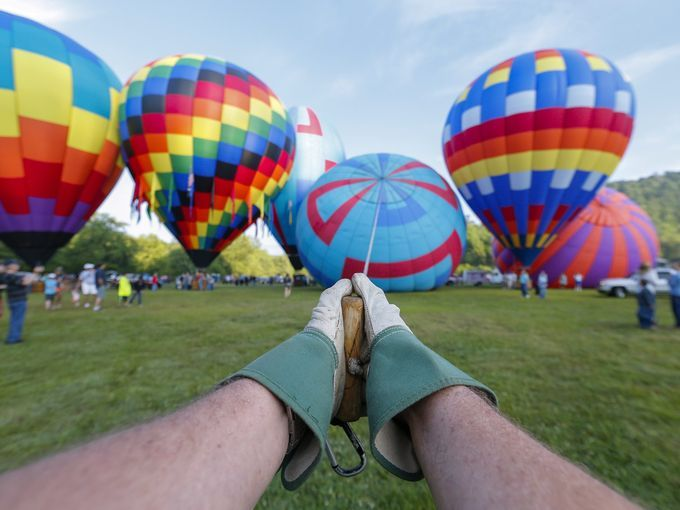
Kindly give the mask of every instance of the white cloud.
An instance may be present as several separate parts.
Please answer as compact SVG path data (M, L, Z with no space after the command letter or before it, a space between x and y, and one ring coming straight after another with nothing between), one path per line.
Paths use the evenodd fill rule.
M680 43L672 45L646 50L635 52L617 61L620 69L632 79L638 79L650 73L660 66L669 62L680 58Z
M338 97L349 97L354 96L357 91L358 87L358 82L354 79L345 76L341 76L333 80L330 84L328 90L331 96Z
M425 24L438 19L476 12L490 10L497 6L498 2L493 0L401 0L400 5L400 14L401 22L406 25L418 25Z
M59 26L76 19L81 19L86 16L81 7L77 7L63 0L0 0L0 10L6 11L51 26Z

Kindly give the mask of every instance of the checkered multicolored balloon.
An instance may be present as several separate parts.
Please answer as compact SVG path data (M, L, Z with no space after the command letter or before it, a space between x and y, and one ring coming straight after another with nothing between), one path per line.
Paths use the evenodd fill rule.
M358 272L365 272L374 283L386 291L416 291L433 289L445 284L462 259L466 241L465 219L453 190L435 170L414 159L394 154L369 154L348 159L340 163L319 178L306 197L298 213L296 233L299 253L305 267L323 286L330 286L342 277L347 278Z
M627 147L633 126L635 102L631 85L609 60L588 52L576 50L548 49L524 54L508 60L486 71L461 93L450 110L443 133L444 156L453 180L474 212L503 245L511 250L522 264L529 265L569 221L587 205L614 170Z
M120 82L103 61L68 37L36 22L0 11L0 161L0 239L31 265L44 263L82 227L99 206L117 181L122 169L119 153L117 110Z
M123 88L120 109L120 131L123 156L135 179L136 187L133 201L138 206L145 201L183 246L197 267L204 268L232 241L266 210L270 199L285 184L293 163L295 135L284 106L270 88L249 72L224 60L191 54L160 58L137 71Z
M596 287L603 278L626 277L636 271L643 262L654 267L659 251L659 240L653 222L644 210L624 194L609 188L603 188L598 193L594 200L572 221L563 229L557 237L536 259L529 269L531 276L535 278L541 271L546 271L551 286L558 286L560 275L567 274L569 284L573 284L573 275L577 273L583 274L583 287ZM497 266L502 272L515 271L521 269L512 252L494 240L493 251Z

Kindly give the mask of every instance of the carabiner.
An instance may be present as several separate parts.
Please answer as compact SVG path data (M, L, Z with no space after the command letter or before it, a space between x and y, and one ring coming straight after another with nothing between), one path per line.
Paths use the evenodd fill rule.
M367 464L366 455L363 446L351 427L347 422L341 421L334 418L331 422L332 425L340 426L343 430L350 441L360 459L360 463L353 468L347 469L341 467L338 463L328 440L326 440L325 448L332 468L339 475L345 477L352 477L357 475L363 471Z

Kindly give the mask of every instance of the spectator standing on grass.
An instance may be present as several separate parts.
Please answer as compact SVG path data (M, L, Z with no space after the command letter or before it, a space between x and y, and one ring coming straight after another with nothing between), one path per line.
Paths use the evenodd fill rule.
M56 273L51 273L46 276L42 278L44 285L44 304L45 310L51 310L55 308L55 301L58 290L59 283L58 282Z
M573 275L574 280L574 290L578 292L582 291L583 276L580 272L578 272Z
M284 278L284 298L289 298L292 293L292 279L287 273Z
M100 263L97 267L95 271L95 279L97 292L97 296L95 301L95 305L93 310L96 312L101 310L103 302L106 292L106 284L107 286L105 270L106 264Z
M90 263L85 263L79 277L80 293L83 297L84 303L84 307L87 308L94 304L97 294L97 290L95 270L94 264Z
M74 277L73 281L71 283L71 301L74 307L80 307L81 289L81 282L78 277Z
M55 309L61 308L62 302L62 296L64 291L65 281L65 277L62 267L57 267L54 272L57 283L57 290L52 304L52 308Z
M524 268L521 272L519 279L522 297L526 298L530 298L529 289L529 282L530 280L528 272Z
M137 299L139 306L142 306L142 293L146 286L146 285L141 275L136 278L132 284L133 293L129 304L133 304Z
M128 301L132 293L132 288L129 277L126 275L120 275L118 283L118 289L119 305L127 306L129 305Z
M680 261L676 261L673 266L676 271L671 277L669 282L671 298L671 304L676 323L676 328L680 328Z
M151 284L152 282L152 289L150 289L154 292L158 290L159 288L159 281L158 274L156 273L154 273L152 277Z
M643 276L640 282L640 289L637 296L638 304L638 310L637 314L640 327L643 329L648 329L656 327L655 315L656 307L656 303L655 286Z
M32 274L22 273L18 272L20 267L18 261L11 259L6 261L5 265L0 267L0 283L6 284L7 299L10 312L10 317L8 333L6 340L6 344L15 344L23 341L22 335L27 307L28 296L31 286L34 282L39 280L39 275L45 269L41 266L37 266L34 270Z
M562 290L568 286L568 276L564 273L562 273L559 278L559 285Z
M538 285L539 297L544 300L547 296L548 280L548 276L545 271L541 271L538 277Z

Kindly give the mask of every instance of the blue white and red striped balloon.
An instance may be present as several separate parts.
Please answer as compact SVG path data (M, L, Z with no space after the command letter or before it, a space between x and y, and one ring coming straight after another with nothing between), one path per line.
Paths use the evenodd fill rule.
M339 162L346 158L342 142L336 131L329 124L320 121L318 116L312 108L303 106L288 109L289 119L295 128L296 140L296 151L294 164L287 182L278 195L271 201L267 215L267 223L270 230L284 250L295 269L303 269L297 250L295 235L296 220L299 208L310 189L319 177Z
M632 86L611 61L587 51L564 49L548 49L523 54L505 61L484 72L461 93L450 110L443 133L444 156L453 180L468 204L494 236L526 266L530 265L568 223L588 204L615 169L627 147L633 127L635 112L635 100Z
M347 159L333 168L318 180L303 203L298 216L296 231L300 256L306 268L323 286L329 286L339 279L360 272L366 272L374 283L386 291L417 291L433 289L444 284L461 261L466 243L465 219L453 190L437 172L420 162L404 156L389 154L371 154Z

